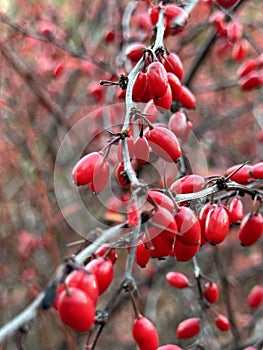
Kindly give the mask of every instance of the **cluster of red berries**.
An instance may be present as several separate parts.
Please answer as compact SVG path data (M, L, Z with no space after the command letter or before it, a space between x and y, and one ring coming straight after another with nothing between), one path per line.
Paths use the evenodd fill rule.
M141 71L138 72L133 86L132 97L133 101L146 103L153 99L155 106L168 110L172 107L172 102L176 102L177 108L180 106L190 109L194 109L196 105L196 99L194 95L187 87L182 85L182 80L184 72L183 65L178 55L174 53L166 53L162 50L153 53L150 49L145 49L144 45L138 44L133 44L127 48L126 55L132 62L136 63L140 58L144 58L144 63Z
M242 61L245 57L247 53L247 49L245 40L243 38L243 29L241 23L234 19L229 22L226 21L226 17L223 11L218 10L213 13L210 17L210 22L214 25L217 35L221 40L221 45L225 47L229 47L231 50L233 59L238 62Z
M54 308L58 311L59 316L62 322L74 330L80 332L88 331L94 325L96 305L98 301L99 296L107 290L112 281L114 273L114 268L113 266L117 258L114 250L106 246L102 246L95 253L97 257L93 259L81 269L72 271L66 278L63 284L58 286L56 294L56 298L53 304Z

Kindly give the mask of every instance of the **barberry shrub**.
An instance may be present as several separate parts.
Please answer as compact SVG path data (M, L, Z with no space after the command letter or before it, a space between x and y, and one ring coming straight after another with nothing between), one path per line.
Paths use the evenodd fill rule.
M263 293L262 266L262 198L263 194L262 123L263 56L261 23L263 19L261 0L103 1L29 2L17 0L15 6L6 0L0 4L1 34L1 120L1 236L1 279L0 348L75 349L131 349L136 347L142 350L211 349L261 349L263 345L261 330Z

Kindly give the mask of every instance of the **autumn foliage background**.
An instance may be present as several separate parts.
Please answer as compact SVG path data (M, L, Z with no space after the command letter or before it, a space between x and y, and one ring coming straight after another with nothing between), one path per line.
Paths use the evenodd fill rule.
M0 325L2 326L29 304L46 285L55 268L65 258L76 252L78 246L69 245L95 229L93 235L97 236L97 221L81 217L79 233L69 224L78 220L78 203L70 202L70 190L66 188L68 202L62 213L55 198L54 171L57 179L64 178L64 168L74 168L70 153L64 164L56 162L60 146L68 132L79 122L86 126L79 138L88 140L85 152L92 152L107 142L108 134L103 131L111 125L121 125L124 117L124 100L118 98L121 90L118 86L104 87L95 94L94 89L101 79L117 81L121 73L130 71L132 66L123 53L128 42L143 42L150 46L153 33L147 10L151 1L98 0L94 1L18 1L2 2L0 10L0 68L0 148L1 190L0 216L1 220L0 239ZM214 27L209 21L210 13L219 8L211 1L199 1L191 14L189 22L184 31L165 40L167 49L178 54L183 61L186 79L197 100L196 110L186 112L194 126L185 148L195 172L203 176L222 175L228 167L238 163L262 161L263 94L262 88L242 91L237 83L237 71L242 62L235 61L231 55L232 47L214 34ZM255 311L247 307L246 298L254 284L262 284L262 240L250 248L242 248L236 237L237 227L233 227L227 240L217 248L206 246L198 253L199 263L205 274L219 282L222 292L217 308L226 313L226 303L230 302L236 328L234 336L241 339L240 347L236 348L232 332L222 335L208 323L206 332L209 349L240 349L262 336L263 320L262 308ZM177 341L174 328L183 318L194 316L200 307L195 289L175 290L165 282L165 272L175 269L184 273L194 280L192 263L178 263L169 258L165 261L152 261L146 269L136 268L134 274L140 290L139 308L156 324L161 344ZM26 349L80 349L85 336L76 334L61 324L54 310L40 311L24 341ZM122 295L104 331L97 348L106 349L135 349L135 344L130 331L134 316L128 298ZM233 15L244 25L244 39L247 49L246 58L258 56L263 49L262 33L263 7L261 0L245 0ZM109 214L105 198L102 205L90 191L84 189L81 194L89 212L103 225L113 225L121 219L119 214ZM127 252L121 248L115 270L116 284L124 274L124 264ZM21 334L7 340L0 349L13 349ZM123 16L130 5L133 9L128 29ZM114 287L110 287L99 303L103 307ZM78 134L71 143L73 153L78 147ZM245 206L247 211L251 209L252 201L246 197ZM167 115L161 115L159 122L167 122ZM203 48L203 53L198 64L196 59ZM146 169L144 176L149 180ZM196 71L191 70L196 64Z

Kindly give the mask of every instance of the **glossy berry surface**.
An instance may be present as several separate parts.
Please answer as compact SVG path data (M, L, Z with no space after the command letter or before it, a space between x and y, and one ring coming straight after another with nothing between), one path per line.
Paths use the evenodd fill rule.
M60 295L58 303L58 309L59 315L61 319L66 325L70 327L74 330L80 332L84 332L89 330L93 326L95 317L95 311L93 301L88 297L86 293L79 289L74 287L69 287L67 291L65 289Z
M86 273L83 271L79 270L75 270L68 275L65 281L66 285L69 287L74 287L79 289L86 293L90 298L93 302L95 306L96 305L98 298L99 294L99 290L97 280L94 274L92 273Z
M188 277L182 273L176 272L171 271L166 274L166 281L171 285L176 288L183 289L181 288L186 288L190 286L190 283Z
M241 223L239 231L239 239L242 245L245 246L250 246L254 244L261 236L263 232L263 218L261 214L254 215L249 213L244 218Z
M219 314L216 318L214 322L215 322L215 324L219 330L224 331L229 331L231 327L230 323L228 319L228 318L221 314Z
M219 290L217 284L214 282L207 282L205 285L204 289L203 294L207 301L212 304L217 302L219 297Z
M204 236L207 241L212 244L215 245L223 242L225 239L229 230L229 218L228 214L226 210L223 206L214 206L208 213L206 219Z
M263 300L263 287L257 285L253 287L249 294L247 300L247 304L248 302L249 307L253 308L257 308L258 307L262 304Z
M190 318L181 322L178 326L176 332L177 337L180 339L187 339L192 337L196 335L200 332L201 328L201 323L199 318Z
M160 157L169 162L176 162L181 157L182 153L180 145L178 140L176 136L170 130L163 127L155 127L146 132L145 136L154 152Z
M156 329L154 325L150 320L145 317L141 315L139 317L135 319L133 326L133 336L140 350L156 350L158 346L159 342L158 334Z
M114 273L114 270L112 262L110 259L104 259L103 257L99 257L99 258L92 260L86 265L85 269L87 269L87 271L93 272L97 280L99 292L99 296L100 295L105 292L106 289L108 288L112 281Z

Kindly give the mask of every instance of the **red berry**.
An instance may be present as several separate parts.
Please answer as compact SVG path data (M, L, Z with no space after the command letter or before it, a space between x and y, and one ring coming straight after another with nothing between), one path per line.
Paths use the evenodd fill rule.
M177 239L176 239L174 244L172 253L170 255L174 256L178 261L184 262L188 261L194 257L198 251L201 245L191 246L184 244Z
M182 106L188 109L195 109L196 105L196 98L194 94L192 93L190 89L185 86L182 86L181 90L181 94L178 97L179 102L183 105Z
M167 89L165 93L162 97L158 98L154 98L154 103L157 108L160 107L161 107L161 109L169 110L171 108L172 100L172 91L170 86L168 83Z
M171 88L172 94L172 100L174 101L178 100L181 95L182 89L181 81L179 79L176 75L170 72L167 73L168 81L168 82Z
M142 101L142 103L145 99L145 95L149 92L147 90L149 89L148 82L148 78L147 74L141 71L140 70L136 76L132 89L132 98L134 102L138 102Z
M203 236L205 231L206 220L208 213L210 210L211 209L217 205L210 203L206 203L202 208L199 215L199 220L201 228L201 232Z
M146 246L142 240L139 240L136 249L136 263L141 267L145 267L147 264L150 258L150 249L146 247Z
M58 309L59 315L61 319L66 325L79 332L83 332L87 331L91 328L94 323L95 315L95 311L93 301L88 297L86 293L79 289L74 287L69 287L68 290L65 290L61 293L58 304Z
M89 183L91 190L95 193L99 193L103 191L107 185L110 171L110 167L108 162L106 161L104 157L101 157L96 163L94 169L92 181Z
M184 27L188 20L188 15L182 7L179 7L174 4L167 4L165 7L165 24L166 28L165 35L169 35L167 34L173 35L175 34L182 29L183 25ZM180 23L179 25L175 24L177 19L180 19Z
M206 220L204 236L207 241L212 244L215 245L223 242L226 237L229 230L229 218L228 214L226 210L223 206L216 206L209 210Z
M133 43L128 46L125 52L126 57L130 59L132 62L137 63L143 55L143 53L146 48L147 47L143 44L139 43Z
M154 6L149 9L149 14L152 24L153 25L155 26L157 24L159 16L159 12L160 10L158 6Z
M182 62L178 55L174 53L169 53L171 54L166 55L164 59L164 66L167 72L170 72L176 75L179 79L181 82L184 72L184 70Z
M246 61L238 68L237 72L238 76L243 77L250 73L258 68L258 64L256 59L250 59Z
M171 115L169 120L168 127L176 136L183 140L184 140L188 127L187 122L187 118L185 113L181 111L179 111Z
M169 284L176 288L183 289L181 288L186 288L190 286L190 283L188 277L181 273L177 272L168 272L166 275L166 279Z
M263 177L263 162L259 162L252 166L252 168L250 174L254 179L262 179Z
M263 74L262 70L258 71L253 71L244 76L239 79L238 84L242 90L249 90L257 88L262 86L263 84Z
M176 221L179 233L177 236L177 240L181 241L183 244L190 245L196 245L200 244L201 238L201 227L199 221L199 220L195 214L190 208L186 207L181 207L174 215L175 221Z
M158 61L154 61L149 65L147 69L147 73L149 84L149 88L151 92L151 93L155 98L159 98L163 96L166 92L168 85L168 80L167 73L163 65L163 64Z
M240 23L237 21L233 20L227 24L227 34L228 38L231 42L235 42L240 40L242 37L242 27Z
M103 157L100 153L96 152L92 152L80 159L76 165L75 166L72 172L72 177L76 185L85 185L91 182L92 181L94 172L95 166L98 160L99 160Z
M237 3L238 3L239 0L215 0L216 3L220 6L227 9L233 6Z
M102 257L99 257L99 258L92 260L86 265L85 269L87 269L87 271L93 272L96 277L98 284L99 291L99 295L101 295L108 288L111 283L113 278L114 272L113 264L111 260L106 260Z
M243 202L238 198L234 198L231 202L228 209L228 212L230 223L235 223L239 222L243 219L244 213L244 209Z
M138 162L143 163L147 162L149 159L149 144L145 136L140 136L135 140L134 147L134 155Z
M155 190L149 190L147 198L147 201L153 205L156 203L160 206L170 211L174 210L174 203L171 198L166 195L165 193Z
M232 51L232 57L236 62L240 62L241 61L245 58L247 53L247 49L246 42L243 40L237 41L239 42L234 43Z
M202 190L205 183L205 181L203 177L195 174L190 174L192 175L187 175L179 179L172 183L170 187L171 190L179 194L190 193L197 192Z
M231 327L229 320L224 315L220 314L216 317L216 318L214 322L215 322L215 324L218 328L219 329L222 331L229 331Z
M140 350L157 350L157 349L159 342L158 334L156 329L154 325L150 320L145 317L141 315L135 319L133 326L133 336Z
M261 214L259 213L255 215L248 213L243 219L240 226L239 233L239 239L242 245L245 246L250 246L254 244L261 236L263 231L263 218Z
M85 273L84 271L76 270L75 270L68 275L65 281L66 285L69 287L73 287L77 288L81 290L86 293L93 302L95 306L96 305L98 298L99 294L99 290L97 280L94 274L92 273Z
M180 145L178 140L176 136L170 130L163 127L154 127L153 129L149 129L146 133L145 136L154 152L160 157L169 162L176 162L180 158L182 153Z
M150 244L150 257L160 259L169 256L173 248L173 239L171 239L162 233L167 232L165 231L161 232L161 234L158 234L158 230L154 227L150 227L148 230L148 237L149 235L151 241ZM147 243L146 239L145 240Z
M249 307L253 308L257 308L258 307L262 304L263 300L263 287L257 285L253 287L248 296L247 300Z
M252 179L250 173L252 171L253 167L250 165L246 164L241 168L234 174L229 179L238 183L246 185L246 184L251 183ZM226 176L230 175L232 173L236 170L241 166L241 164L237 164L227 169L226 174Z
M181 322L178 326L176 332L177 337L180 339L187 339L192 337L196 335L200 332L201 327L201 323L199 318L190 318Z
M208 302L212 304L217 302L219 297L219 290L217 284L214 282L208 282L205 284L205 288L203 292L203 293Z
M176 222L172 213L163 207L158 207L158 209L154 211L152 216L151 221L152 226L154 226L156 235L162 234L162 235L167 237L168 238L174 238L175 236L178 232L178 230Z

